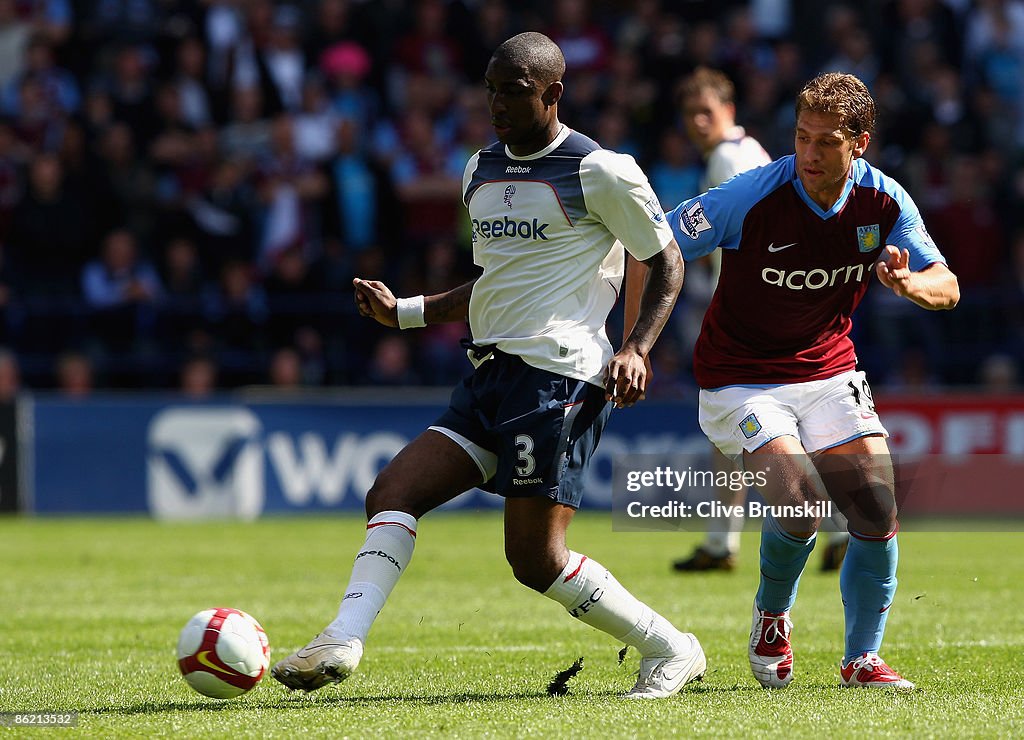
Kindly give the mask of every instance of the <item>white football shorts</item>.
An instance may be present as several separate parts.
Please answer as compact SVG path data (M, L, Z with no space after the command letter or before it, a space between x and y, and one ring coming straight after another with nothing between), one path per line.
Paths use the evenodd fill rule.
M888 435L875 410L870 388L863 372L854 370L823 380L772 386L729 386L715 390L701 390L699 394L699 424L711 442L727 457L735 460L743 451L752 452L773 439L785 435L796 437L808 453L827 449L866 435Z

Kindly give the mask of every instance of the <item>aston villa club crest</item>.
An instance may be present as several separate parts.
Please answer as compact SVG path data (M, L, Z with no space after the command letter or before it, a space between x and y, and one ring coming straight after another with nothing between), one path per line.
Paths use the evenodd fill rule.
M857 226L857 233L859 252L866 253L876 250L880 245L880 228L879 224L865 226Z
M762 428L762 427L755 414L750 414L739 423L739 427L745 438L750 439L754 437Z
M503 201L508 207L510 210L512 207L512 199L516 192L516 188L514 184L510 184L505 188Z

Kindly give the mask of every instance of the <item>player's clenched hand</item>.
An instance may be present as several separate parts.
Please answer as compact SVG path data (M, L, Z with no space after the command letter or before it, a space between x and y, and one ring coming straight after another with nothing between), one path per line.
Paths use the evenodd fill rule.
M615 355L610 361L605 370L604 378L606 394L606 400L612 401L618 409L631 406L645 398L646 385L650 377L650 369L645 359L635 352L625 349Z
M901 297L907 295L910 289L911 271L909 267L909 250L905 249L901 250L891 244L886 246L876 267L876 273L881 283Z
M381 324L394 328L398 328L397 307L397 300L388 287L379 281L369 281L356 278L353 281L356 305L360 315L373 318Z

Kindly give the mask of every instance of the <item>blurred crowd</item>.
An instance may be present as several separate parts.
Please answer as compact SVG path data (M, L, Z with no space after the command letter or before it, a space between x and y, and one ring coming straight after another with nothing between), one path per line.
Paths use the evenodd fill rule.
M54 388L79 396L98 388L177 388L192 395L253 384L292 388L350 385L451 384L469 369L458 341L468 330L455 323L407 333L384 329L354 313L351 277L385 280L401 296L445 290L475 276L460 186L466 159L492 139L481 76L494 46L521 30L542 30L562 46L568 66L561 119L604 145L638 158L667 209L697 192L703 162L682 129L675 94L681 78L699 64L724 70L736 83L738 121L776 157L792 152L793 98L803 81L823 70L850 71L864 79L879 103L879 125L867 157L908 188L961 284L963 301L952 314L929 314L873 286L854 324L861 359L879 388L926 390L955 384L1015 389L1024 350L1024 0L638 0L631 2L572 0L0 0L0 394L9 387ZM708 300L696 269L656 353L654 395L688 397L695 310Z

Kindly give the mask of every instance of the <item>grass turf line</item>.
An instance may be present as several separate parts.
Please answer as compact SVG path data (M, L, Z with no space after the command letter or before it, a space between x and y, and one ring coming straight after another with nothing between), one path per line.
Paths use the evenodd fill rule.
M882 656L923 690L908 696L838 689L838 662L842 649L842 615L836 575L819 575L817 553L811 558L793 614L796 679L784 692L758 688L747 666L746 641L757 576L757 534L745 533L738 573L670 574L669 561L691 551L696 534L613 533L607 515L580 513L570 531L570 545L607 565L625 585L681 628L697 633L709 658L706 680L668 701L629 702L619 698L634 682L639 656L633 651L617 666L618 645L515 582L502 556L499 514L435 514L423 520L413 561L372 631L362 666L348 682L309 695L289 693L269 677L243 698L220 703L194 694L178 675L173 651L179 629L194 612L212 606L235 606L256 615L269 634L275 661L301 645L332 618L364 530L358 517L279 518L250 523L160 524L140 519L0 520L0 711L79 711L77 734L91 737L231 735L255 737L338 736L696 736L878 734L953 736L1019 736L1024 733L1023 626L1024 533L901 533L900 583ZM545 689L552 677L582 654L587 663L564 697L547 697Z

